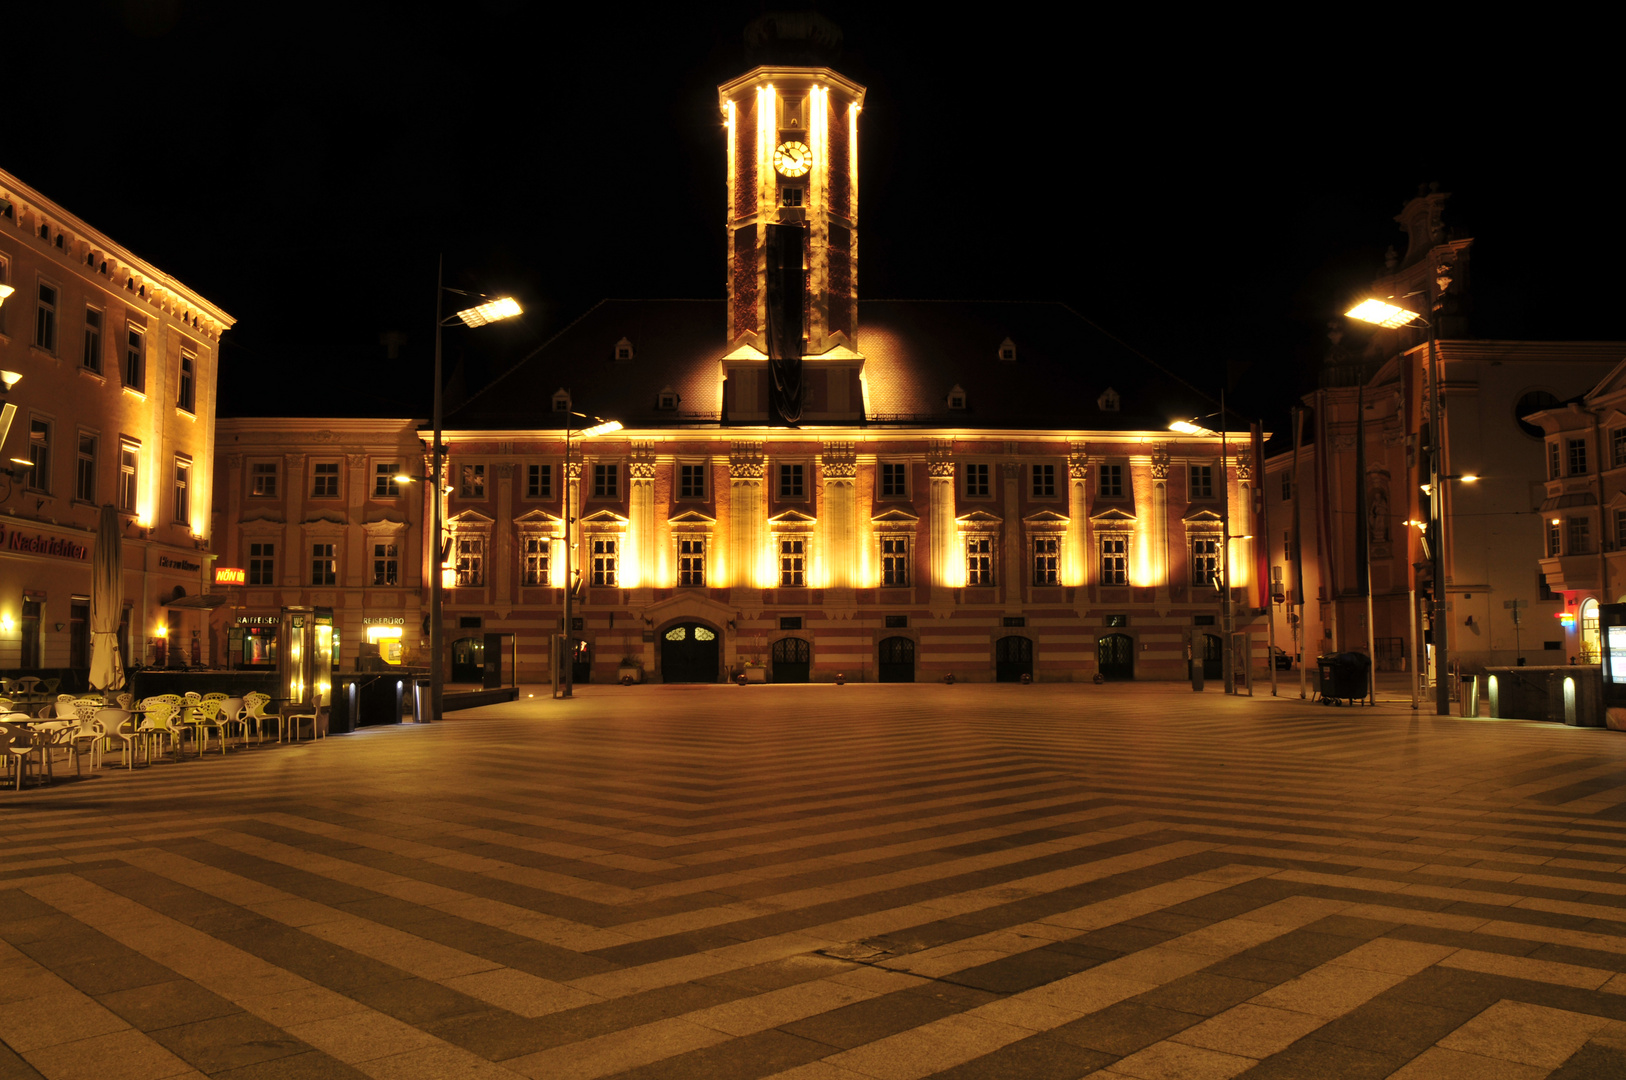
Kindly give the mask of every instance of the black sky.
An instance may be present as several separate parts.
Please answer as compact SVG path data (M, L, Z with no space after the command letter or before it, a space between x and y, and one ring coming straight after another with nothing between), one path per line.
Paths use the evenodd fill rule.
M841 70L870 89L861 123L861 296L1062 300L1157 360L1269 417L1312 381L1330 318L1374 276L1387 245L1404 243L1392 218L1421 182L1454 192L1447 221L1473 237L1477 336L1626 340L1616 256L1626 223L1615 169L1619 95L1584 26L1379 25L1370 13L1354 31L1317 18L1079 8L1064 12L985 5L977 15L873 5L824 4L846 35ZM740 32L762 5L557 5L479 0L438 6L334 3L316 7L129 0L72 5L11 21L6 81L13 94L0 164L238 317L222 354L221 413L427 415L436 254L445 253L448 283L518 296L528 309L522 324L447 336L448 365L465 360L473 377L512 361L600 298L723 296L723 143L714 87L746 69ZM386 362L379 335L405 332L403 358Z

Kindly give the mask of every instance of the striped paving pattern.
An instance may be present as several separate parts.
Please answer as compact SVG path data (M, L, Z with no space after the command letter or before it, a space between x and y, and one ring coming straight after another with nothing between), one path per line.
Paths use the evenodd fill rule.
M577 701L524 700L411 726L137 770L0 799L0 1077L109 1078L663 1078L874 1080L948 1078L1572 1078L1626 1076L1626 736L1606 731L1201 694L1179 686L869 686L585 687Z

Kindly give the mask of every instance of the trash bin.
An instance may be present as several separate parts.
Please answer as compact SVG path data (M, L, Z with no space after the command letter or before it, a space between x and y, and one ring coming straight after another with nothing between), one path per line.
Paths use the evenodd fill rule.
M429 676L420 676L412 679L412 703L414 722L419 723L427 723L432 719L431 698L431 687L432 681Z
M1459 716L1466 717L1477 717L1479 702L1479 683L1476 675L1468 673L1459 675Z
M1317 657L1320 699L1324 705L1335 705L1347 700L1351 704L1357 699L1365 698L1368 693L1370 670L1370 659L1361 653L1343 653L1334 655Z

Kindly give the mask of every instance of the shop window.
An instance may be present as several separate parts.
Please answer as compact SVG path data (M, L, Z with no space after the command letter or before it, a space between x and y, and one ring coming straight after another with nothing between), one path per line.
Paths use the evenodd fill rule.
M691 538L679 538L678 546L679 568L679 586L702 587L706 585L706 542L704 538L697 537Z

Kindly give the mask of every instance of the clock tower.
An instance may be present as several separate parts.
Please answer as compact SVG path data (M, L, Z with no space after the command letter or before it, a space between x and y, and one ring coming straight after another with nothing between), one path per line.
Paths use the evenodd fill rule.
M719 87L719 102L727 138L728 330L731 360L763 359L817 362L823 356L847 368L857 359L858 121L866 89L825 66L762 65ZM808 405L817 406L823 379L808 378ZM754 412L743 399L735 404L738 414ZM813 413L850 411L815 407Z

